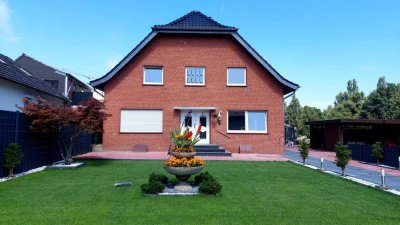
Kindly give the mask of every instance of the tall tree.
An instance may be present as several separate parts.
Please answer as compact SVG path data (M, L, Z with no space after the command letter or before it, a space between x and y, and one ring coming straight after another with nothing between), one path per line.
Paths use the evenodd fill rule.
M362 118L377 119L400 119L400 84L388 83L386 82L385 77L380 77L378 81L376 89L369 94L363 106L362 115L361 113Z
M347 85L347 89L344 93L340 92L336 97L334 104L334 108L328 110L327 115L328 119L355 119L360 118L360 116L365 99L364 93L359 90L357 83L355 79L348 81Z
M302 128L303 129L298 132L304 135L309 136L310 134L309 126L305 124L305 122L321 120L323 119L323 114L321 110L317 108L308 106L304 106L302 109L302 120L304 124L303 124Z
M301 131L304 125L302 115L302 109L298 99L297 99L295 95L293 95L291 101L287 107L286 106L285 115L285 123L286 123L296 128L296 131L298 135L303 135L303 134L299 132Z

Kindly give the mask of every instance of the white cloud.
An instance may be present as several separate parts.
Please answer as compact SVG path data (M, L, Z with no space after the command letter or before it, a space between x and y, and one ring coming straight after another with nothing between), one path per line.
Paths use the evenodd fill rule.
M11 23L11 19L10 10L8 7L7 2L4 0L0 0L0 39L2 39L4 41L12 43L17 43L19 39L15 34L12 27Z
M117 57L114 57L110 58L105 61L105 65L108 70L110 70L116 66L119 62L121 58Z

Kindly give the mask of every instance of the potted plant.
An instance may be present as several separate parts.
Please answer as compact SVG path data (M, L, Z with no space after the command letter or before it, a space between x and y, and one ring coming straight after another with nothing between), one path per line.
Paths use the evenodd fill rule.
M180 183L174 187L174 189L181 190L191 189L190 185L185 182L191 177L189 176L199 173L203 169L205 164L203 160L197 157L195 157L196 153L194 146L200 139L200 132L202 132L202 128L201 123L197 128L195 134L187 128L183 122L179 129L171 131L170 135L173 145L171 153L172 157L164 162L164 169L168 172L176 176ZM190 110L186 116L187 117L191 116Z
M200 133L204 131L204 127L201 126L201 124L197 127L196 132L195 134L186 127L185 126L184 121L179 128L174 130L170 132L170 136L173 144L171 151L172 156L177 157L175 158L193 157L197 154L196 153L194 145L200 141ZM191 115L191 111L189 111L185 117L190 117Z

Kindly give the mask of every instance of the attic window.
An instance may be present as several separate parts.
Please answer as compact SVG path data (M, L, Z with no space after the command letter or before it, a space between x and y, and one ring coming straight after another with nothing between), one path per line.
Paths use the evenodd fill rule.
M203 67L187 67L186 70L186 78L185 83L186 85L203 86L205 85L205 68Z
M227 71L227 85L230 86L246 86L246 68L228 68Z
M143 84L152 85L163 85L163 68L161 67L145 67L144 70L143 80Z

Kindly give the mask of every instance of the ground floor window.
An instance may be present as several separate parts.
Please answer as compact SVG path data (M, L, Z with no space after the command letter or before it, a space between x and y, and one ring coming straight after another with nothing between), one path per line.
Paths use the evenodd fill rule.
M122 133L161 133L163 128L163 110L121 110L120 131Z
M242 111L234 110L236 111L231 110L233 111L228 111L228 115L227 119L228 123L228 132L237 133L247 133L245 132L254 133L266 133L267 131L267 112L265 111Z

